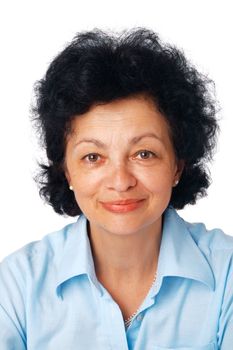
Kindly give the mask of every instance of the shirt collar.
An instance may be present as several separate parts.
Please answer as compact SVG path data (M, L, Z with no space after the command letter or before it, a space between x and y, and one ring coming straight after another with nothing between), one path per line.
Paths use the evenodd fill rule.
M102 291L99 285L95 272L94 264L89 238L87 232L87 219L83 214L78 217L78 221L64 228L66 229L65 235L65 239L63 251L59 265L56 282L56 289L58 296L60 292L62 285L67 281L74 277L86 274L96 287L100 294L102 294Z
M183 278L187 278L199 281L203 283L213 290L215 287L215 282L213 273L209 263L193 238L187 224L177 213L172 207L169 207L164 214L162 239L161 241L157 275L162 279L164 276L178 276Z
M214 289L214 278L213 273L207 261L192 237L185 222L171 206L164 212L163 223L163 229L158 264L157 278L162 280L163 277L170 276L177 276L191 279L199 281ZM87 218L82 214L75 223L67 226L65 234L65 240L62 257L59 265L56 283L56 290L58 294L63 283L72 278L80 275L87 274L89 278L102 296L103 292L98 282L95 271L89 238L87 232Z

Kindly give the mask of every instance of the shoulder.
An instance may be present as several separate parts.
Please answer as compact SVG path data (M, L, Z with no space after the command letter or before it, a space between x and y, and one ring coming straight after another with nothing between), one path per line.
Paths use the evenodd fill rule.
M233 236L230 235L225 233L224 231L219 228L207 229L205 224L203 223L191 223L184 220L186 227L194 240L200 249L207 249L210 251L218 251L220 250L225 251L225 250L233 252Z
M175 231L180 238L182 244L182 241L186 241L187 234L191 239L191 240L199 249L207 252L228 251L233 253L233 236L224 232L223 230L219 228L207 229L205 223L201 222L189 222L178 213L173 207L169 207L165 214L165 223L167 223L168 230Z
M22 278L22 271L24 274L24 280L28 274L33 274L37 271L46 268L46 264L48 268L48 262L54 264L58 263L59 256L60 256L68 238L69 232L74 224L73 223L67 225L61 229L50 233L46 235L40 240L29 243L7 256L3 260L0 264L0 279L4 273L11 271L17 275L18 271Z
M186 228L196 245L202 255L212 270L214 274L217 283L221 280L224 285L227 279L228 280L232 279L233 271L233 236L227 234L219 228L207 229L205 223L191 223L184 221Z
M175 232L173 243L177 248L177 254L180 254L181 250L189 263L192 255L194 261L203 263L198 267L202 268L203 264L212 271L215 277L220 276L222 279L227 278L228 273L233 267L233 237L227 234L219 228L208 229L204 223L200 222L192 223L185 220L172 208L172 209L168 211L167 220L169 224L168 227L171 232Z

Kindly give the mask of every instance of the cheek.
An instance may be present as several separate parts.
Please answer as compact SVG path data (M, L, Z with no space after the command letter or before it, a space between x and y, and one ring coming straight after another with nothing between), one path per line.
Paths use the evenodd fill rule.
M67 167L70 178L74 186L75 184L77 185L80 183L84 183L94 179L95 177L96 171L93 171L92 167L84 166L80 160L73 159L71 156L70 158L67 162ZM91 181L90 184L92 183Z
M162 163L164 164L159 164L150 168L145 166L145 168L136 166L131 168L132 175L137 179L138 186L143 187L148 191L152 193L160 193L164 192L164 194L170 191L173 183L173 175L171 167L166 163ZM86 169L74 167L73 169L71 166L70 171L71 182L74 188L77 202L81 198L89 197L95 194L100 190L104 189L107 182L106 175L110 172L105 168L104 170L102 167L98 169Z
M85 172L76 170L70 174L71 176L71 181L74 188L76 200L86 197L88 197L95 193L99 187L99 185L102 179L101 175L97 172L89 171L90 172L86 171Z
M138 179L141 185L142 185L149 191L153 193L161 193L170 192L172 187L172 178L173 180L172 174L170 169L166 168L154 168L156 169L151 169L146 171L142 171L138 173Z

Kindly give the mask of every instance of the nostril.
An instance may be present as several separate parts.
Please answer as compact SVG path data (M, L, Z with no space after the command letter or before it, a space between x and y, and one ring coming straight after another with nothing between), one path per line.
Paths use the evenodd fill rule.
M110 172L108 177L107 182L108 187L110 187L118 191L125 191L129 189L130 188L135 186L137 182L136 178L133 173L128 170L127 168L123 167L121 168L116 168L111 172Z

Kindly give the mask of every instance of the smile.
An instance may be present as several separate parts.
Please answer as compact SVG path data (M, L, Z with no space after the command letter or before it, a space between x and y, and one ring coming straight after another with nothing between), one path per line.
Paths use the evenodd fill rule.
M118 213L124 213L135 210L142 206L144 201L144 199L140 200L136 200L128 199L130 200L125 200L110 202L100 202L105 209L111 212Z

